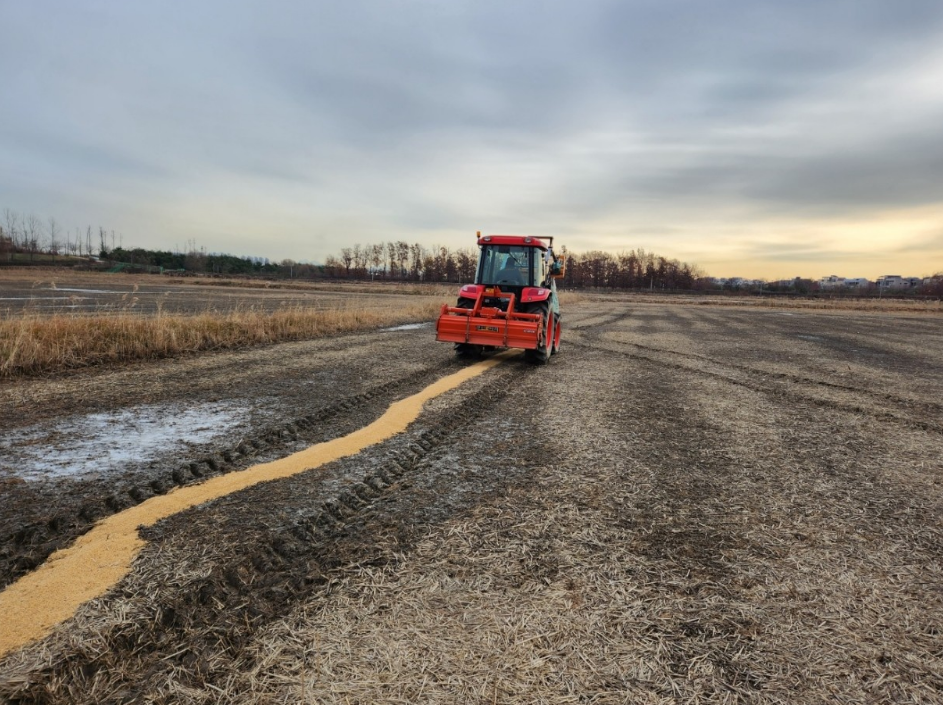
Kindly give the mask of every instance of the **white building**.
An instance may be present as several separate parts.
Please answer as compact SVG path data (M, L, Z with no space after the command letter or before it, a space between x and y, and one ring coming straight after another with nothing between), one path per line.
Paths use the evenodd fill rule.
M831 276L821 278L818 283L822 289L848 288L851 289L864 289L872 282L865 278L850 278L840 277L836 275L829 275Z
M832 288L839 288L845 286L846 279L844 277L840 277L836 275L831 275L821 278L818 282L821 288L829 289Z
M922 279L918 277L903 277L899 275L885 275L878 278L877 283L880 289L903 289L916 288L922 284Z

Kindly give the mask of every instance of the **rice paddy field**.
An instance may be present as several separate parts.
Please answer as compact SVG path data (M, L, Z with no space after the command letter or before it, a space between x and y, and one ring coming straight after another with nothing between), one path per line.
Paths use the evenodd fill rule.
M510 355L466 375L478 362L457 361L449 345L436 343L429 316L302 338L0 378L0 660L0 701L22 703L860 703L940 703L943 697L943 315L932 309L731 305L720 301L584 295L565 304L563 350L543 367ZM128 566L70 613L27 638L14 633L17 585L57 569L101 528L126 525L137 548ZM417 417L345 455L317 460L320 451L388 420L391 407L424 393ZM124 521L214 483L238 487L154 518ZM299 472L276 477L259 470L302 453ZM67 586L34 604L60 604Z

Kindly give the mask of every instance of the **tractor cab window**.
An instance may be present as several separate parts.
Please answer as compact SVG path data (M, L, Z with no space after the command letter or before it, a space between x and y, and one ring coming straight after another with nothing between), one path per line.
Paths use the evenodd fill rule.
M542 253L539 248L508 245L487 245L482 248L478 276L478 284L512 287L535 286L540 284L542 277Z

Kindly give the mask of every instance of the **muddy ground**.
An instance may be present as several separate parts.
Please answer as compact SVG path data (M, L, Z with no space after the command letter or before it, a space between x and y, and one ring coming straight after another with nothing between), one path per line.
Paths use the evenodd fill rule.
M80 272L51 268L0 268L0 318L25 315L42 316L56 315L102 315L131 313L140 315L171 314L225 313L236 310L274 311L283 307L385 309L398 303L407 304L415 300L417 294L434 294L452 297L454 287L376 282L349 283L332 281L290 280L275 281L235 279L216 277L180 277L168 275Z
M354 456L302 475L252 488L179 514L144 531L149 543L124 581L45 639L0 661L0 701L57 703L180 702L943 702L943 318L641 304L617 297L586 300L566 310L564 348L544 369L514 359L432 402L408 432ZM425 328L355 335L0 384L0 431L5 439L0 480L0 575L6 585L106 515L175 486L243 468L364 426L390 404L463 365ZM112 456L70 478L54 468L36 469L35 446L73 448L76 428L123 448L128 437L147 451ZM172 418L195 408L224 430L189 442L186 428L164 434L131 428L141 418Z

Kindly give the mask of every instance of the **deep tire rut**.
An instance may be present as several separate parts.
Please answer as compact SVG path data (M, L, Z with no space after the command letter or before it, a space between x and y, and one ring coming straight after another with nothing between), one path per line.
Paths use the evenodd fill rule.
M775 388L754 382L735 378L721 373L626 350L626 346L694 360L711 364L719 368L744 373L750 377L777 380L782 382L826 388L851 395L859 394L866 397L884 401L895 401L902 405L915 406L940 415L943 410L937 405L930 403L919 403L901 398L839 384L825 382L802 376L766 371L722 361L705 356L650 347L634 343L610 341L599 342L598 336L593 336L594 342L570 341L575 346L591 349L598 349L657 365L709 377L763 394L784 397L826 408L869 416L878 421L896 423L932 433L943 435L943 425L876 409L871 402L854 403L816 397L788 387Z

